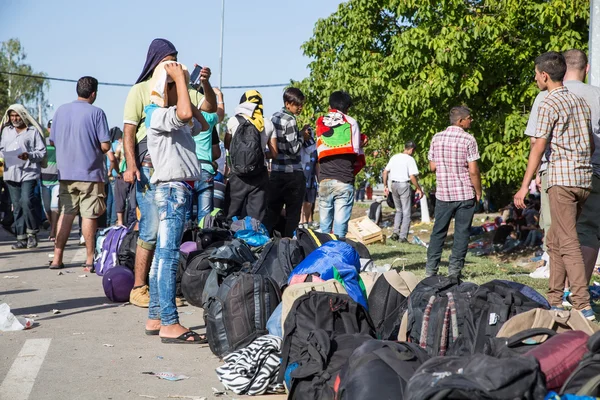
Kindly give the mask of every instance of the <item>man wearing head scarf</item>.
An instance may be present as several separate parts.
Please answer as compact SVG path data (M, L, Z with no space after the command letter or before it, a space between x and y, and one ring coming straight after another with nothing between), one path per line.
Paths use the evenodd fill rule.
M17 238L17 243L12 246L13 250L37 247L37 235L40 222L34 208L35 201L34 191L41 174L41 164L46 154L46 148L42 134L43 130L35 120L22 105L14 104L9 107L2 121L2 126L0 137L0 160L4 165L4 180L8 187L13 207L15 233Z
M235 110L235 117L229 119L227 125L227 132L224 139L226 148L230 151L232 163L231 171L225 194L225 207L228 219L231 220L235 217L242 217L249 216L263 222L266 215L267 202L268 174L266 163L251 173L244 173L237 168L235 161L241 149L235 147L233 137L239 133L245 135L248 130L245 126L247 122L253 126L260 136L260 145L266 159L277 156L277 138L273 135L274 129L272 122L263 116L263 106L261 94L255 90L246 91L240 100L240 104ZM238 132L238 129L244 129L244 132Z
M130 303L140 307L148 307L149 301L148 283L147 279L156 244L158 224L158 213L154 201L155 185L149 182L155 169L148 151L145 122L146 116L144 109L150 102L150 79L155 68L163 61L177 61L178 52L173 44L165 39L154 39L149 47L145 64L141 73L128 95L124 109L124 126L123 130L125 154L127 161L127 169L123 175L123 179L127 182L136 184L136 198L141 216L139 223L139 239L136 254L134 287L130 296ZM200 78L204 96L197 90L190 87L189 92L192 104L196 107L200 106L202 111L217 112L217 102L215 94L209 82L211 73L209 68L205 67L201 71Z

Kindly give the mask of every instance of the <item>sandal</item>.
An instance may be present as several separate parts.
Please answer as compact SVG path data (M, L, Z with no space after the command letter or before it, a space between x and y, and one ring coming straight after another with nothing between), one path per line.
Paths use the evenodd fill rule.
M95 268L93 264L84 264L82 265L84 272L94 273L95 272Z
M176 338L169 338L161 337L161 342L169 344L204 344L209 343L205 335L200 335L197 333L192 331L188 331ZM191 337L195 338L192 341L188 340Z
M149 336L154 336L159 335L160 331L160 329L152 330L145 329L145 334Z
M49 261L49 269L61 269L65 268L64 262L58 265L52 265L52 261Z

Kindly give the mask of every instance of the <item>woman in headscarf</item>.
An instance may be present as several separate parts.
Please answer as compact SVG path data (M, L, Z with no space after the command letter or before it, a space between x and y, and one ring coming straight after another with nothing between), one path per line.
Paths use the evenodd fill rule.
M35 120L22 105L14 104L9 107L2 121L2 127L0 135L0 160L4 165L4 180L8 187L13 207L15 233L17 237L17 243L12 246L13 250L37 247L37 238L40 222L35 210L36 201L34 192L41 173L41 164L46 155L46 148L42 134L43 130Z
M130 303L140 307L149 307L149 296L147 279L156 244L157 232L159 223L157 207L154 201L155 186L149 182L154 170L151 158L148 153L145 122L146 116L144 109L150 102L150 79L156 67L163 61L177 61L178 52L173 44L165 39L154 39L150 45L142 72L138 78L136 83L130 90L125 104L123 138L127 168L123 175L124 182L135 184L137 205L141 216L139 223L139 239L136 251L135 276L134 287L130 295ZM204 96L196 89L190 88L189 92L192 103L197 107L203 98L201 109L208 112L217 112L217 103L215 94L208 80L210 76L210 68L204 67L201 73L201 80ZM161 326L152 326L146 325L147 330L155 331Z
M242 217L249 216L263 222L265 217L267 204L268 170L266 164L251 174L242 173L232 164L229 180L227 184L225 196L225 208L229 221L234 217ZM238 155L239 149L231 146L233 138L244 121L248 121L259 132L261 149L264 153L265 158L275 157L277 153L277 138L273 134L274 129L270 119L265 119L263 115L262 95L257 90L249 90L241 97L239 106L235 110L235 117L229 119L227 125L227 132L224 139L225 146L229 151L232 162Z

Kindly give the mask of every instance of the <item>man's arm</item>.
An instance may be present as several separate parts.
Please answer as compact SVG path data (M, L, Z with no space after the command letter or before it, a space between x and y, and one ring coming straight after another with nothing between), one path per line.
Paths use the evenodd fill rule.
M432 172L436 172L436 163L433 161L429 161L429 165L431 173Z
M201 125L201 132L207 131L210 127L204 116L200 110L195 107L192 106L192 110L193 118L197 120Z
M266 154L267 159L273 159L277 157L278 153L277 139L276 135L274 135L267 141L267 146L269 150Z
M386 169L385 168L383 172L383 176L384 192L385 196L388 196L389 192L388 183L388 179L389 171Z
M217 110L216 112L218 116L218 123L220 123L224 120L225 114L224 103L224 99L223 94L220 89L216 88L212 88L216 96L217 106Z
M135 154L135 148L136 132L138 126L126 123L125 122L123 130L123 145L125 153L125 158L127 161L127 166L126 170L123 175L124 181L130 183L134 183L136 179L141 180L140 172L137 167L137 164Z
M482 191L481 182L480 172L477 161L468 162L468 169L471 183L474 187L476 196L477 203L481 200L482 195Z
M204 95L205 99L201 106L201 110L206 112L213 113L217 111L217 101L215 93L209 81L211 74L211 70L207 67L203 67L200 74L200 80L204 91Z
M525 208L525 204L524 202L529 190L529 185L535 174L541 161L543 155L546 149L547 139L539 137L536 141L530 152L528 163L524 178L520 189L514 197L515 206L519 208Z
M110 149L111 151L111 143L109 142L102 142L101 144L101 148L102 152L106 154ZM114 159L114 154L113 157ZM110 160L110 155L109 158Z
M230 148L230 145L232 137L231 133L227 132L226 133L224 137L224 145L227 150L231 149Z
M38 133L35 137L34 143L34 147L33 151L29 152L28 159L32 162L37 163L42 162L47 152L45 143L43 137L42 133Z
M111 177L112 175L112 171L114 170L119 176L119 168L117 159L114 152L113 152L111 148L106 154L108 158L110 163L110 167L108 172L108 176Z
M420 186L416 175L410 175L410 178L411 182L415 187L415 192L418 196L419 201L423 196L423 192L421 187Z

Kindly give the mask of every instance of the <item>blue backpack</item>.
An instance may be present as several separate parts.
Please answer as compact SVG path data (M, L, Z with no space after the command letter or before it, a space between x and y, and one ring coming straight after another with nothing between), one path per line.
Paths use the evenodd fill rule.
M124 226L113 226L100 231L96 239L96 247L94 263L94 267L97 275L102 276L110 269L118 265L118 252L122 242L131 229Z

